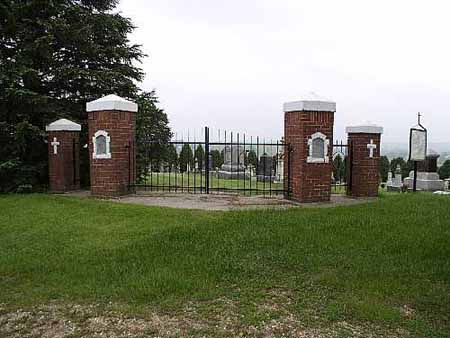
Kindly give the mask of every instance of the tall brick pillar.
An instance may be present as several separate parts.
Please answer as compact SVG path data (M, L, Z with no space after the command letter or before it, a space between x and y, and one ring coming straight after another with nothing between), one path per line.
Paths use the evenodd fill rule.
M88 103L87 104L89 135L90 171L91 185L91 191L93 195L108 196L118 196L130 193L132 189L130 185L134 183L136 174L135 165L135 114L138 108L136 103L129 101L115 95L109 95Z
M383 132L383 127L372 125L357 126L347 127L349 150L350 150L348 174L351 176L348 178L349 186L347 192L348 195L354 197L374 197L378 196L379 179L380 145L381 135Z
M335 103L319 97L312 93L309 97L299 101L289 102L284 104L285 119L285 142L290 145L292 150L289 157L285 157L285 168L289 168L290 185L293 199L302 202L314 202L329 201L331 193L332 158L332 146L333 134L334 114L336 107Z
M79 134L82 126L66 119L60 119L46 126L46 130L48 134L49 177L50 191L60 193L68 191L80 189L79 168L80 170L79 151Z

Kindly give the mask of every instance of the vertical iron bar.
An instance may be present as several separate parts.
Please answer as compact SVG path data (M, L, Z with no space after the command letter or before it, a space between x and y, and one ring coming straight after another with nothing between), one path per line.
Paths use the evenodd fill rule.
M230 166L231 174L231 182L230 186L233 187L234 184L233 179L233 132L231 132L230 140L231 160ZM225 186L225 182L227 181L224 181L224 186ZM225 189L226 191L227 187L225 187Z
M244 197L246 194L246 172L248 165L248 155L246 151L246 141L245 132L243 135L244 156L244 172L243 176L244 188ZM246 165L245 160L247 160L247 164Z
M239 137L239 133L237 133L237 142L236 140L237 146L237 157L238 155L237 164L238 164L237 169L238 170L239 170L240 166L240 156L239 149L240 151ZM238 171L236 172L237 177L237 181L236 183L238 192L239 192L240 184L240 172Z
M73 184L75 187L77 183L76 174L77 163L76 162L76 143L75 139L72 139L73 143L72 141L72 158L73 180Z
M259 191L258 172L260 163L259 150L259 136L257 136L257 161L256 178L256 195L258 195Z
M209 144L209 128L207 127L205 127L205 157L204 161L205 165L205 188L206 194L209 194L209 170L210 166L209 159L209 151L210 153Z
M266 179L265 174L266 176L266 161L264 161L263 164L263 196L265 196L266 192L266 185L265 183ZM266 152L265 151L265 139L263 139L263 155L267 156Z

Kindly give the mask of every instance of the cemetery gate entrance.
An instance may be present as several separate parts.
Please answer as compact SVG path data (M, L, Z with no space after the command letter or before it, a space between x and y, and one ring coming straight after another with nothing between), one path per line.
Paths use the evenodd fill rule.
M210 129L205 126L201 140L182 139L175 139L164 144L149 142L140 146L145 147L145 155L137 155L136 162L137 177L135 183L129 182L135 191L183 192L203 194L220 193L237 193L246 195L284 196L289 199L291 192L291 183L290 146L282 141L268 141L261 139L219 130L215 140L210 134Z
M331 193L336 194L343 194L347 193L350 188L351 190L351 184L348 183L351 182L352 164L351 148L348 144L344 144L342 140L340 141L335 141L333 145L332 158L332 165L331 188Z

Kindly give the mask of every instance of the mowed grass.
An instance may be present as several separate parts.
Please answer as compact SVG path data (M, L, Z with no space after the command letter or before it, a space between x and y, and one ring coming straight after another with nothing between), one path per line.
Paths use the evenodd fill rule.
M285 306L312 325L323 325L342 320L359 323L371 323L383 329L402 328L417 337L450 337L450 201L449 197L424 194L383 195L377 202L348 207L255 211L217 212L181 210L120 204L111 202L34 194L0 196L0 302L12 306L30 306L51 301L89 303L113 302L130 306L152 306L160 309L175 311L186 301L203 301L225 296L238 301L249 309L243 313L245 321L259 320L251 305L266 295L267 290L288 290L293 303Z
M173 192L180 191L190 191L188 192L201 191L205 186L206 182L204 173L199 173L151 172L136 184L141 189L160 191L169 191ZM215 171L211 171L209 184L211 191L226 191L239 193L245 195L250 195L263 194L267 195L272 194L282 195L285 188L283 183L279 182L263 181L258 181L256 177L235 179L228 179L220 178ZM332 194L345 194L346 190L346 186L337 184L332 186Z
M157 187L161 190L164 188L171 191L180 190L193 190L196 188L201 188L205 186L205 174L190 172L192 173L158 172L154 172L148 175L138 184L151 185ZM210 176L210 188L217 190L235 190L247 195L256 193L256 191L249 191L252 190L266 191L268 193L272 190L279 190L280 194L284 188L283 183L257 181L256 177L251 177L236 179L226 179L218 177L218 175L215 171L211 171ZM245 189L249 190L244 192Z

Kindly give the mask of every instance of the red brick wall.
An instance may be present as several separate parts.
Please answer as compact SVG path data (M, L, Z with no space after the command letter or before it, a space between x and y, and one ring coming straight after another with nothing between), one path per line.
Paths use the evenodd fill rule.
M349 133L348 138L348 143L350 147L351 155L351 180L349 180L350 185L348 191L348 195L355 197L378 197L379 177L380 147L381 134L357 133ZM369 150L366 146L370 143L370 139L374 141L372 142L378 146L374 151L373 158L369 158Z
M312 202L329 201L331 193L332 154L334 116L334 112L320 112L301 111L297 112L285 112L285 139L286 143L291 145L293 150L290 154L290 182L292 193L292 198L301 202ZM329 163L307 163L307 159L309 151L308 140L315 132L320 132L326 135L330 142L328 149ZM286 172L285 184L288 184L288 175ZM285 168L288 168L288 161L286 157L285 162Z
M48 135L49 172L49 179L50 191L55 192L63 192L80 189L79 170L80 161L79 160L79 132L71 131L50 131ZM54 154L54 150L51 144L53 140L55 136L60 144L57 149L57 154Z
M134 182L136 173L135 168L135 113L123 111L96 111L88 113L89 139L90 167L91 187L92 195L118 196L130 193L130 189L129 184ZM92 137L99 130L105 130L109 135L111 141L110 145L111 159L94 159Z

